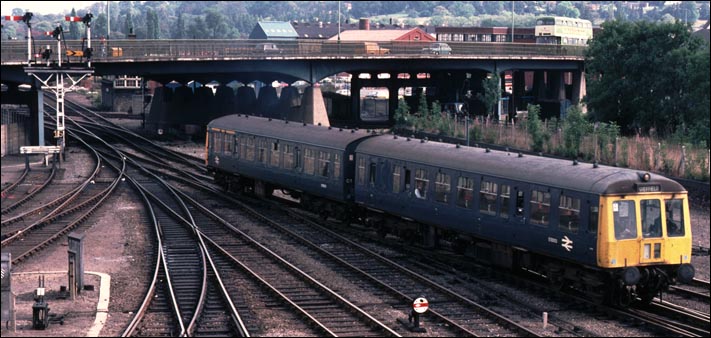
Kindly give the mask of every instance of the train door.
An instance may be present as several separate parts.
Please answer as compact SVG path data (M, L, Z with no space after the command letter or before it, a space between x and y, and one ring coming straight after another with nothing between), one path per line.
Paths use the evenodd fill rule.
M525 202L531 197L525 196L531 193L527 191L528 187L519 184L514 186L512 191L512 196L511 196L513 205L512 214L512 218L513 222L518 224L522 224L526 223L526 216L528 212L527 207L528 203Z

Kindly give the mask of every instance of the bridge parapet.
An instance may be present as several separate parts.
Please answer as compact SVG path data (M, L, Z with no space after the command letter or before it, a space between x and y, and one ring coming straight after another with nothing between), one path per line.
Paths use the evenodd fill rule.
M584 60L584 54L586 47L543 44L517 43L446 42L452 47L452 53L448 55L423 54L422 49L429 43L418 41L366 42L319 40L294 40L290 41L258 40L144 40L128 39L100 42L95 46L92 61L99 62L173 61L261 59L326 59L330 58L347 59L378 58L443 59L481 59L485 58L512 59ZM23 41L3 41L1 48L1 61L3 65L27 63L27 44ZM79 50L82 46L82 40L67 40L64 45L67 50ZM44 49L47 44L52 45L52 40L36 40L34 48ZM57 55L67 56L63 53L53 53L55 60ZM78 57L75 61L70 58L69 62L79 62ZM33 54L41 53L33 50Z

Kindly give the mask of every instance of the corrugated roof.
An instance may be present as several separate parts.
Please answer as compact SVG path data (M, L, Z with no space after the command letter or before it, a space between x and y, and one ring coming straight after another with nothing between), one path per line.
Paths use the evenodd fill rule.
M266 21L258 22L258 24L261 29L267 36L267 38L294 38L299 37L297 33L289 22Z
M340 37L341 41L373 41L375 42L380 41L387 42L396 40L401 37L409 33L411 30L349 30L341 32ZM336 40L339 38L336 36L329 38L329 40Z

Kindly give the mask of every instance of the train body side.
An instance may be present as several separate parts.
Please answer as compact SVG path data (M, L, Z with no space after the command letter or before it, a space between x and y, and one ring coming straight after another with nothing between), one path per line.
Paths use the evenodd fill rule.
M624 266L624 255L641 257L645 245L638 245L633 248L610 237L612 227L608 213L612 196L639 195L634 189L640 183L637 171L531 156L474 148L457 147L453 145L389 136L381 136L366 140L359 145L356 154L356 203L371 209L394 214L453 231L504 244L515 249L534 252L590 267L613 268ZM689 263L683 259L688 251L690 257L690 234L688 229L686 236L671 239L655 238L656 243L665 242L664 254L645 263L656 264L666 260L676 260L675 264ZM674 193L686 205L686 195L683 187L670 180L654 175L660 190ZM426 182L424 198L418 198L415 192L416 184ZM645 264L638 259L627 259L628 264Z
M368 133L299 123L280 121L244 115L228 115L212 121L208 126L208 148L206 161L209 169L228 176L234 176L255 181L258 185L265 184L274 189L287 189L342 202L352 199L353 191L352 182L345 179L353 176L353 150L358 140L369 137Z

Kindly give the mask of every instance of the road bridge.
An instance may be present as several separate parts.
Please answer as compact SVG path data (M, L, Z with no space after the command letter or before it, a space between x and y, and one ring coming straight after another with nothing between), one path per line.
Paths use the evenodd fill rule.
M329 111L330 118L351 125L363 126L388 124L397 105L400 89L404 87L427 88L428 100L441 102L462 101L465 94L475 95L482 90L481 81L492 73L498 73L503 82L506 73L511 76L511 104L508 111L498 112L502 116L517 110L525 110L525 104L531 102L543 104L543 111L556 116L562 102L578 103L585 94L584 69L584 47L514 43L448 42L452 49L451 55L424 54L423 49L428 43L416 41L400 41L369 43L367 49L364 42L343 42L320 40L268 41L262 40L129 40L94 41L91 62L92 73L99 76L118 75L139 76L165 85L173 81L184 85L193 80L204 84L214 81L224 85L235 80L245 85L257 81L268 84L277 81L292 85L299 80L314 85L324 78L345 72L352 76L350 97L338 98L329 107L340 107L338 112ZM61 53L53 53L48 65L41 57L42 50L56 48L56 40L35 40L32 54L28 60L27 41L4 41L1 48L3 94L1 103L25 103L33 110L42 106L15 89L20 84L30 84L36 90L39 86L27 73L27 66L49 70L56 66L56 55L62 55L64 68L86 66L84 58L66 56L66 51L85 50L82 41L63 41ZM360 97L360 88L379 87L387 92L387 119L378 121L365 120L361 114L363 102ZM207 114L208 118L241 111L238 102L232 108ZM273 117L286 118L298 118L283 112ZM248 94L251 100L256 104L256 93ZM266 43L274 44L271 49L260 48ZM191 122L190 119L180 118L181 123ZM239 102L240 93L232 93ZM175 114L188 114L184 111Z

